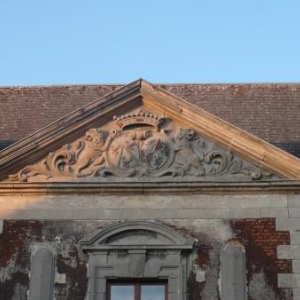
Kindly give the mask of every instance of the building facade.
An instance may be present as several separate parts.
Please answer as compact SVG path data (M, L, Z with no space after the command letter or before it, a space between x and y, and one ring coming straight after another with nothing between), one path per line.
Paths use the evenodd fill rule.
M183 299L229 299L300 299L300 200L299 195L300 159L268 143L268 141L297 155L297 125L291 117L285 127L273 121L274 131L266 129L264 123L253 125L249 133L244 130L253 124L254 112L262 113L253 105L258 93L265 94L263 88L258 86L211 87L159 86L139 80L125 86L99 87L99 99L90 99L89 87L81 87L82 93L62 102L53 96L54 113L61 118L45 127L38 124L48 118L47 100L38 103L42 116L36 116L37 124L30 120L14 134L8 127L15 121L11 118L4 122L3 144L18 138L28 130L43 128L0 151L0 209L2 222L0 240L0 299L106 299L110 300L129 299ZM211 101L218 101L212 107L233 116L241 129L201 109L201 98L206 106ZM2 88L3 100L19 102L23 99L24 111L28 108L24 103L28 96L22 88L13 92ZM234 88L235 102L244 98L246 111L235 114L235 106L224 105L229 88ZM81 97L92 101L64 116L63 108ZM293 85L284 92L296 102L300 95L300 87ZM40 95L49 100L50 94L36 87L30 102L33 106ZM274 86L264 100L277 97L282 91ZM282 103L273 103L279 115ZM184 94L195 100L186 103ZM70 97L61 92L60 97L65 99ZM290 115L297 114L295 106ZM266 123L277 116L271 115ZM276 140L274 136L287 138Z

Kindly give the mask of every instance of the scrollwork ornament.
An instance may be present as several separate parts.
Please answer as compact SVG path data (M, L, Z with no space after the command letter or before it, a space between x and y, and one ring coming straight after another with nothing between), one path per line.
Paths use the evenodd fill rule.
M165 118L161 118L149 112L138 111L127 115L115 118L116 126L107 131L100 128L92 128L87 131L84 137L65 145L55 152L48 153L47 157L36 163L25 167L17 173L9 176L9 181L24 182L51 181L75 181L86 180L103 181L106 177L119 178L129 178L140 177L144 180L151 180L156 177L172 178L176 176L188 181L214 181L218 180L231 181L235 178L239 180L262 180L274 176L251 163L240 158L230 151L221 148L209 141L190 129L179 127L170 120L164 123Z

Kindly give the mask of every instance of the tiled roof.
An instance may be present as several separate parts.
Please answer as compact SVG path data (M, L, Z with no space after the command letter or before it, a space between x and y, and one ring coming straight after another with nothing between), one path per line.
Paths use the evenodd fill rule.
M253 134L269 142L284 145L295 143L300 140L300 84L167 84L159 86L176 95L248 132ZM18 140L53 122L63 116L121 87L123 85L76 85L72 86L48 86L26 87L0 87L0 141Z

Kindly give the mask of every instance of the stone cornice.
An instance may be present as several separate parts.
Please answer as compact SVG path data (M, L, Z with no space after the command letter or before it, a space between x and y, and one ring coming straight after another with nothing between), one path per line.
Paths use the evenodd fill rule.
M99 120L104 123L111 119L117 109L121 113L125 105L128 110L131 106L136 107L140 102L139 94L140 88L140 79L114 92L83 107L25 138L9 147L0 153L0 181L7 174L18 168L23 166L33 159L35 160L44 156L49 152L58 147L63 143L70 141L86 131L95 121L99 126Z
M143 103L146 108L155 110L156 112L171 118L176 121L179 121L184 125L196 131L202 135L214 141L220 145L240 154L242 157L250 159L265 168L271 171L285 176L291 179L300 180L300 160L293 156L266 142L224 121L197 107L192 105L181 99L165 91L146 82L142 82L141 92L143 96Z
M172 194L176 195L181 194L242 194L254 193L258 194L263 193L300 193L300 184L298 181L286 180L287 181L269 182L242 182L238 183L226 182L202 183L192 182L176 183L168 182L146 183L141 182L129 183L89 183L85 182L77 183L72 182L68 183L0 183L0 193L2 196L14 194L31 195L47 195L51 194L68 195L76 194L87 195L91 194L102 195L126 195L149 194L164 194L168 195Z

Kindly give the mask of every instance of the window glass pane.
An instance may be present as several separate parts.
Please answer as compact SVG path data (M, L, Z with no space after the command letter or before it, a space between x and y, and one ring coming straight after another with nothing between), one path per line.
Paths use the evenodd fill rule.
M134 286L132 285L112 285L111 288L111 296L110 300L134 300Z
M165 300L165 286L163 285L141 285L141 300Z

